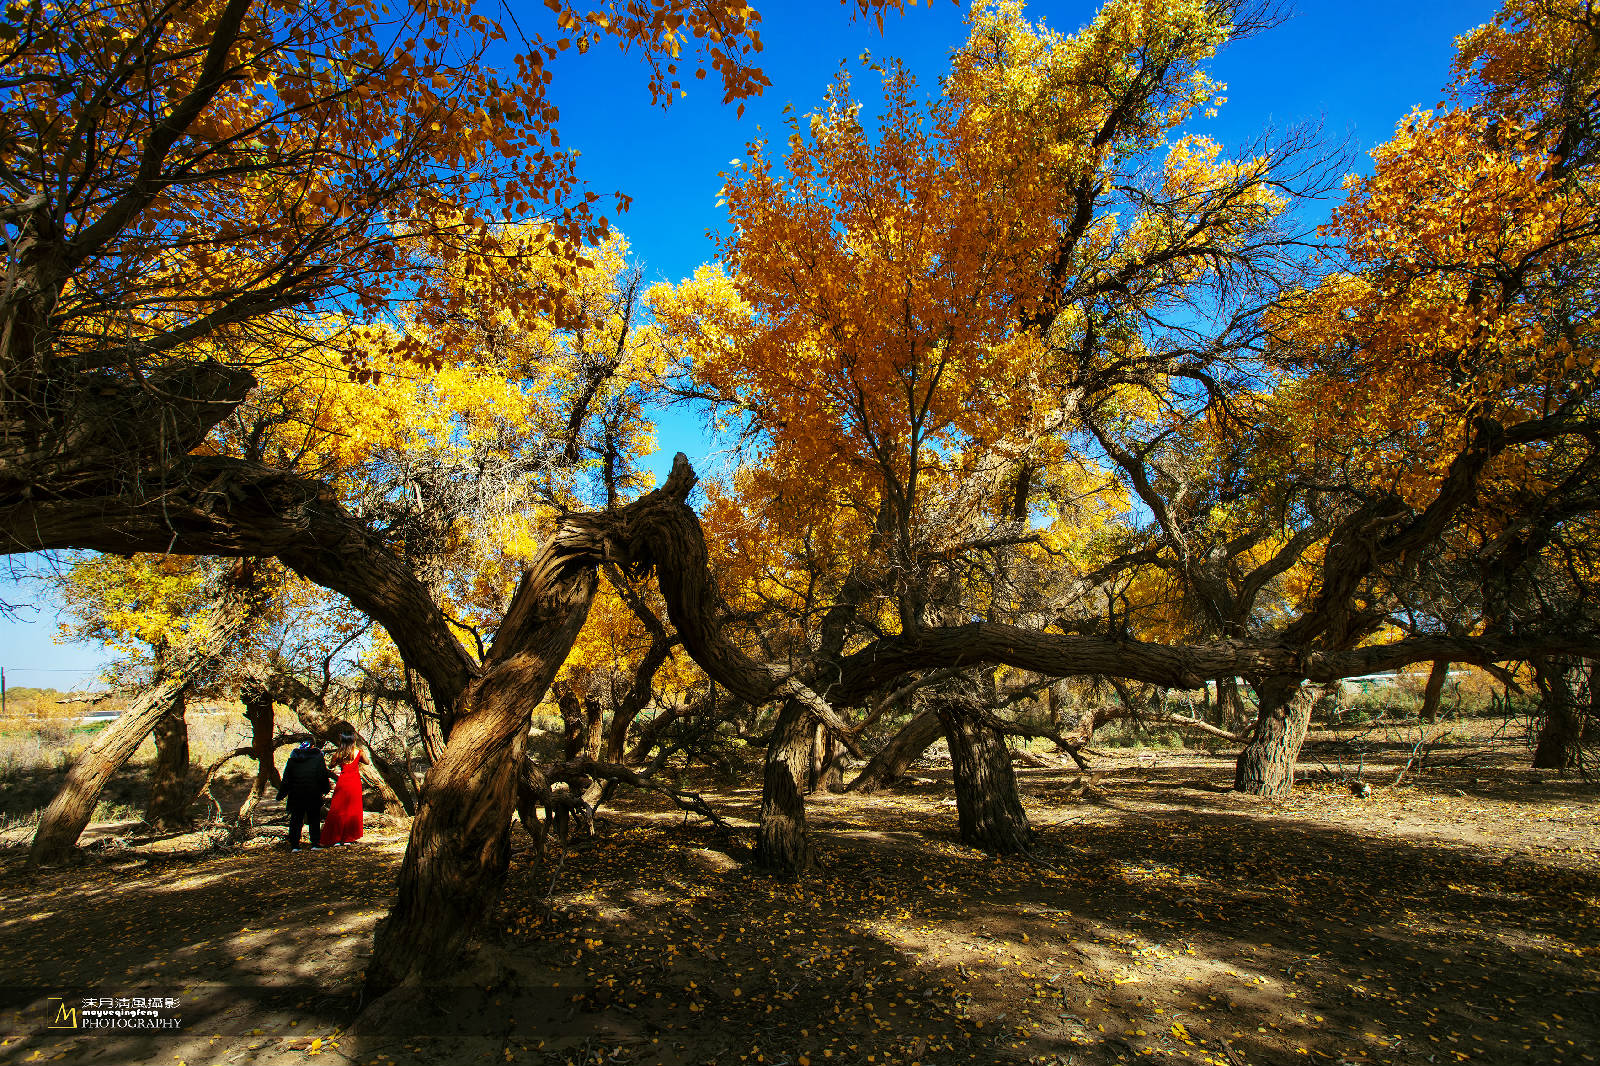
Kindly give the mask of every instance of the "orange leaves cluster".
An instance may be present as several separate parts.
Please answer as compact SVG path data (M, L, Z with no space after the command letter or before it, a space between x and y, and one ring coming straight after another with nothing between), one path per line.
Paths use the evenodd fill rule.
M455 312L433 272L466 259L554 258L557 283L543 289L486 286L495 300L526 318L565 314L561 286L609 230L560 139L558 112L548 99L549 60L602 35L641 52L662 95L686 41L705 49L731 100L759 92L766 81L749 60L760 47L757 16L746 0L661 0L609 5L586 14L551 0L548 38L525 16L533 35L512 71L495 70L484 56L507 32L468 0L313 0L309 3L213 0L167 8L123 0L61 0L12 7L0 18L0 54L9 74L0 91L0 167L23 202L4 216L40 257L42 301L55 315L51 349L96 364L148 364L185 355L200 337L246 345L261 318L289 308L331 310L381 321L398 301L432 309L439 323ZM505 240L504 222L542 217L539 239ZM439 354L407 346L400 354L437 366ZM364 371L354 350L348 365Z
M883 103L875 131L866 129L846 75L807 122L793 116L783 148L757 141L728 177L723 194L734 229L720 248L726 273L707 270L657 299L663 331L694 358L694 375L721 417L740 422L757 443L762 470L745 474L734 492L763 531L782 525L815 551L822 526L839 521L857 549L889 512L904 544L920 544L936 554L1007 515L1019 470L1050 468L1064 460L1084 367L1098 360L1123 367L1153 361L1135 334L1090 338L1089 318L1113 303L1121 316L1201 282L1211 250L1243 244L1284 206L1260 175L1264 161L1223 161L1216 146L1190 139L1177 145L1161 170L1159 207L1119 201L1113 189L1143 181L1144 157L1195 109L1214 104L1218 87L1198 71L1231 30L1217 6L1201 3L1147 4L1112 0L1083 31L1067 37L1027 20L1017 2L980 3L939 95L926 100L901 66L883 69ZM1183 225L1199 206L1206 208L1204 225ZM1218 208L1217 185L1235 195Z
M1584 404L1593 396L1600 341L1578 294L1591 288L1600 264L1600 212L1595 209L1595 159L1574 131L1581 117L1567 110L1578 83L1597 84L1594 59L1575 56L1573 4L1512 2L1492 23L1462 38L1453 106L1410 114L1391 141L1374 151L1375 175L1350 182L1350 194L1324 231L1340 241L1350 264L1289 310L1286 353L1313 371L1319 437L1364 439L1366 476L1419 504L1430 498L1478 413L1511 425ZM1539 456L1522 448L1497 459L1490 478L1527 479Z

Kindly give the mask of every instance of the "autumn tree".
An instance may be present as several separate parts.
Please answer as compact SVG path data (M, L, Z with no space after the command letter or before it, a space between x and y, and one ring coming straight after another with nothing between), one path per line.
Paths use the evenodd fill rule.
M42 813L29 853L29 865L60 861L69 855L92 815L106 782L124 765L147 736L165 723L166 741L152 781L151 819L180 820L187 805L186 780L189 767L186 730L181 723L185 693L217 671L220 657L234 640L259 620L263 606L263 582L254 561L242 560L208 575L159 561L129 567L88 565L75 588L79 610L89 631L98 630L146 645L151 661L149 676L130 705L85 748L72 767L63 786ZM134 593L117 600L110 592Z
M1313 151L1301 138L1260 145L1234 160L1200 137L1167 138L1218 93L1200 67L1228 39L1263 27L1268 16L1234 4L1178 5L1157 14L1111 2L1079 33L1067 37L1025 21L1019 4L980 5L938 97L924 102L902 69L885 70L883 116L871 135L845 78L808 123L795 119L781 158L759 141L725 188L733 230L722 247L726 278L708 270L678 287L662 318L697 348L696 387L726 419L744 421L767 522L791 513L834 516L835 529L809 542L852 545L817 588L831 598L812 610L811 675L836 675L840 653L871 635L908 637L977 616L1007 621L1041 613L1005 594L983 596L968 579L974 557L1012 549L1037 539L1030 526L1044 486L1088 459L1072 440L1088 407L1140 389L1169 396L1185 381L1224 391L1232 387L1213 351L1229 342L1228 313L1247 325L1263 298L1297 275L1294 230L1282 218L1288 198L1322 180ZM1184 327L1198 308L1218 304L1226 311L1217 336ZM980 749L1003 760L1005 745L985 742ZM772 749L768 760L797 763L796 755ZM953 723L965 701L955 700L944 714ZM801 737L781 721L774 737ZM990 740L990 723L969 726ZM784 824L804 824L791 808Z
M60 573L56 585L71 621L63 625L63 639L100 641L123 655L113 668L117 681L131 690L137 702L144 690L160 688L170 682L175 657L203 620L205 603L221 586L225 568L194 566L191 560L174 557L123 559L112 556L95 556L78 561ZM229 645L215 646L173 695L153 725L157 756L150 773L146 820L158 828L170 828L188 822L190 760L185 705L214 675ZM74 800L72 807L94 810L99 793Z
M1449 573L1455 596L1437 598L1431 634L1471 644L1518 638L1534 645L1594 631L1592 522L1596 507L1595 337L1587 307L1594 276L1600 219L1593 209L1596 153L1592 100L1596 68L1593 17L1581 4L1509 3L1492 22L1463 38L1447 105L1408 116L1392 141L1375 151L1375 175L1355 182L1327 229L1347 257L1344 267L1293 306L1283 342L1306 370L1306 447L1339 453L1350 504L1330 534L1307 608L1281 632L1285 644L1306 650L1354 647L1370 637L1427 570ZM1257 740L1240 760L1239 787L1271 793L1282 790L1298 721L1274 698L1263 703ZM1269 682L1286 692L1292 678Z

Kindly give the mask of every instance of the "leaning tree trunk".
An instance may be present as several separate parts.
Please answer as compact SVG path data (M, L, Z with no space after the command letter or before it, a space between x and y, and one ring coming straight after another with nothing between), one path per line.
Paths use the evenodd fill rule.
M766 755L763 795L756 859L758 865L772 872L787 876L798 876L808 868L813 858L806 825L803 789L808 773L812 743L812 718L805 706L798 698L785 701L770 739Z
M841 762L842 752L836 737L822 722L816 722L813 729L811 756L808 772L808 792L824 791L837 793L844 791Z
M78 839L91 818L107 781L126 763L190 679L212 662L253 617L258 602L253 567L245 560L229 575L225 588L202 624L195 626L183 644L167 652L161 676L91 744L77 760L62 788L43 813L27 859L30 866L62 861L71 855Z
M871 793L894 784L905 772L944 732L938 713L930 708L919 713L900 729L885 747L876 754L850 784L847 790Z
M1019 799L1009 751L1002 733L984 720L980 712L962 701L943 699L937 703L937 714L950 747L961 841L994 854L1019 854L1029 851L1031 831Z
M152 766L146 819L151 825L164 830L177 828L189 822L188 811L191 797L189 791L190 750L185 716L186 694L181 688L156 722L153 731L156 748L156 759Z
M494 908L509 863L511 815L517 803L519 770L523 761L531 711L543 698L581 630L598 583L595 567L584 555L571 552L558 534L525 573L479 676L470 683L457 702L448 741L439 760L430 767L398 880L396 903L377 935L367 975L367 993L373 998L403 983L443 973L455 965L478 921Z
M1295 764L1308 727L1313 701L1301 692L1299 678L1279 676L1269 678L1256 686L1259 705L1256 735L1237 757L1234 791L1269 797L1283 797L1293 787Z
M1536 680L1541 693L1541 709L1544 715L1531 765L1537 769L1566 769L1578 765L1583 721L1573 696L1566 662L1536 657L1534 663Z
M1440 702L1443 686L1448 674L1450 662L1436 659L1432 664L1423 695L1423 702L1420 714L1423 721L1430 724L1437 722Z

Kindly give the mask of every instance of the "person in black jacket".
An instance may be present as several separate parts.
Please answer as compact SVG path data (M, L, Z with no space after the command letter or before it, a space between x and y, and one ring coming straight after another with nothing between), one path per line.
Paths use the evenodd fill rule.
M291 851L299 850L302 824L308 824L312 848L319 848L323 797L330 789L332 782L321 750L314 742L307 740L302 742L289 756L282 773L277 795L280 801L287 796L287 804L290 815L289 846Z

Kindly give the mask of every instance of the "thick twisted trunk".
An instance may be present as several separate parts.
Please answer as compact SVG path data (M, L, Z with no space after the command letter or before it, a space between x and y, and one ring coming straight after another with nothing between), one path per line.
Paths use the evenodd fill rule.
M939 699L934 706L950 747L961 841L994 854L1020 854L1029 851L1031 832L1017 792L1010 754L1003 735L962 699Z
M871 793L894 784L919 757L943 735L944 728L935 709L926 709L919 713L897 732L887 745L875 755L849 785L847 790Z
M185 716L186 694L180 688L166 710L159 716L153 730L156 747L156 758L151 770L149 798L147 804L146 819L152 826L164 830L177 828L191 821L187 811L192 797L189 791L190 750Z
M1568 664L1564 661L1540 658L1534 660L1536 681L1540 690L1543 718L1531 766L1537 769L1566 769L1578 765L1583 729L1583 717L1574 698L1568 672Z
M1292 790L1296 760L1309 724L1312 700L1301 691L1299 678L1275 675L1256 685L1259 704L1256 736L1237 757L1235 791L1269 797L1282 797Z
M803 789L807 779L812 745L812 718L802 700L792 698L785 701L769 742L765 762L763 796L756 860L758 865L774 873L791 877L798 876L810 866L813 855L807 831Z
M203 623L193 628L185 643L169 651L162 665L162 676L100 734L75 763L64 784L41 817L27 860L31 866L62 861L69 856L92 816L106 783L128 760L192 678L217 657L254 616L258 602L254 568L245 561L229 576L224 589Z
M276 768L273 733L274 719L273 699L269 692L259 689L248 689L243 694L245 714L251 725L252 733L251 751L257 763L257 772L250 791L240 809L237 819L243 824L252 820L255 809L265 796L268 789L280 783L280 776Z
M440 758L429 770L399 876L397 899L377 937L367 977L368 993L376 997L400 984L449 970L455 963L480 919L493 910L508 866L510 818L516 806L530 716L569 653L587 615L598 580L592 560L564 548L558 536L525 573L479 678L470 683L456 707L450 737Z
M843 792L844 788L841 762L842 752L836 736L819 721L813 728L810 764L808 768L808 791Z

